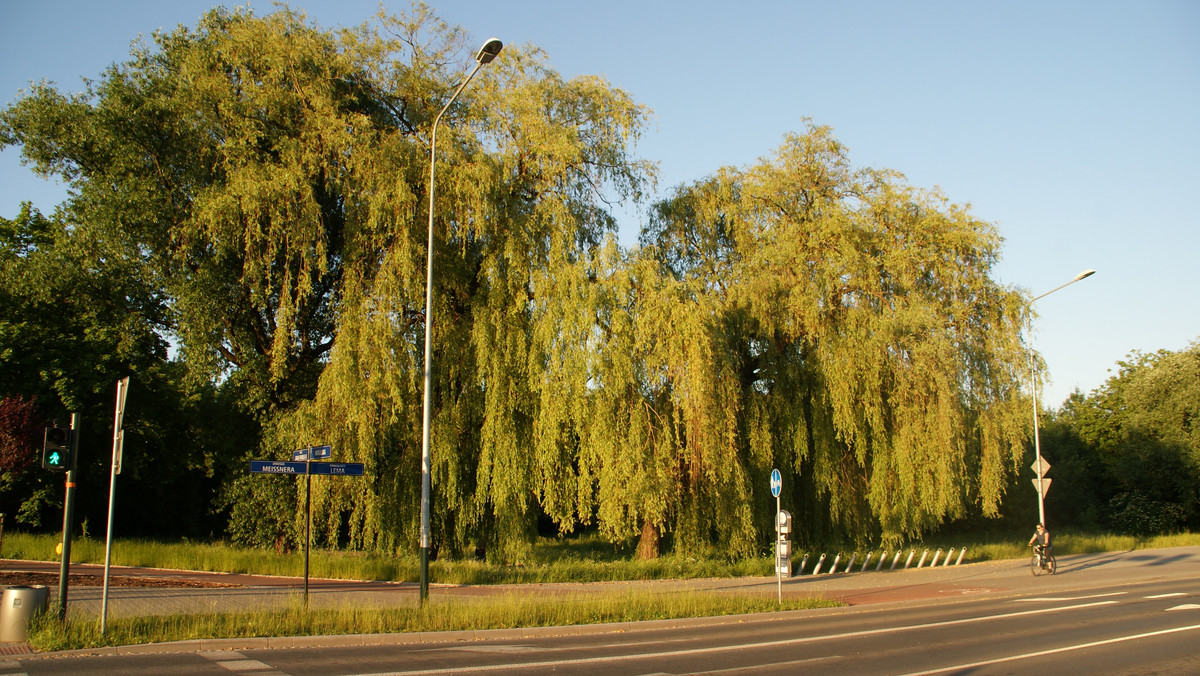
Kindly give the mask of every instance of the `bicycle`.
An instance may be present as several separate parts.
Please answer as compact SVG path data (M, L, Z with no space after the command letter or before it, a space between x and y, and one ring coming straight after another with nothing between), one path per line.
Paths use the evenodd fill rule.
M1040 576L1043 572L1047 572L1052 576L1056 570L1056 560L1052 553L1047 552L1045 546L1041 545L1033 546L1033 553L1031 561L1031 568L1033 576Z

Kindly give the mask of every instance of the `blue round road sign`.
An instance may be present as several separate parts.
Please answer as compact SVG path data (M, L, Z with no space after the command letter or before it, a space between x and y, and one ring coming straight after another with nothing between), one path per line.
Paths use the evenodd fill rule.
M778 469L773 469L770 479L770 486L773 497L779 497L782 486L782 479L781 474Z

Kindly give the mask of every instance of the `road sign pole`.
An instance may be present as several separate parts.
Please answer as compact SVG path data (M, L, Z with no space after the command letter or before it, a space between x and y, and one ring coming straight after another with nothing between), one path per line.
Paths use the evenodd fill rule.
M305 607L307 610L309 598L309 560L310 552L311 502L311 461L306 461L306 514L305 537L304 580L304 601Z
M777 576L777 590L778 604L782 606L782 573L780 563L781 554L782 532L777 532L775 550L775 564ZM779 495L777 493L776 498L776 510L775 521L777 531L780 529L780 516L781 508Z
M105 636L106 632L111 559L113 536L116 478L121 472L123 449L123 417L129 382L129 376L117 382L117 390L114 420L113 451L110 479L110 488L105 555L105 564L102 597L101 634Z
M71 464L66 474L66 484L64 502L64 512L63 531L58 602L58 613L61 621L65 621L66 617L72 530L73 526L76 468L78 452L78 440L81 424L81 416L77 413L72 413L70 441L71 451Z

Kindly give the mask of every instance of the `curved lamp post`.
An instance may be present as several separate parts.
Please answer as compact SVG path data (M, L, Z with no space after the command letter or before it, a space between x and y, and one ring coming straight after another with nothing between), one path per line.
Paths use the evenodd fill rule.
M1032 299L1028 304L1030 309L1028 323L1032 388L1034 433L1035 441L1035 463L1038 468L1037 473L1036 486L1038 494L1039 522L1045 524L1044 507L1044 493L1042 463L1040 449L1038 398L1037 389L1038 385L1036 369L1034 360L1032 324L1032 306L1036 301L1069 285L1082 280L1094 274L1096 270L1088 269L1079 273L1071 280Z
M468 76L464 79L436 117L432 129L430 147L429 208L428 221L426 309L424 343L424 383L422 429L420 545L420 599L422 603L428 598L428 567L431 536L430 529L431 464L430 442L432 359L431 353L433 276L434 262L434 223L436 147L437 128L441 118L462 91L483 65L490 63L502 50L503 44L499 39L490 38L481 47L475 57L477 64Z

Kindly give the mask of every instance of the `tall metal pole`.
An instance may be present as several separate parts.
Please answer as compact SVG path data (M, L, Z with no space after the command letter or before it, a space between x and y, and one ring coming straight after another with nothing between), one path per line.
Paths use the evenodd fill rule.
M106 537L105 560L102 600L101 630L102 636L106 636L111 558L113 539L114 513L115 501L116 477L121 473L123 450L123 419L125 402L128 390L129 376L118 381L114 419L113 450L110 479L110 492L108 510L108 520Z
M78 460L78 440L81 424L81 416L77 413L72 413L71 422L71 466L66 474L66 485L64 503L64 510L63 533L58 602L58 614L60 620L65 621L66 617L72 532L73 526L76 467Z
M483 65L491 62L502 48L502 42L493 38L486 41L475 57L477 65L461 83L436 117L431 131L427 252L427 283L425 303L424 360L422 432L420 546L420 561L419 597L422 604L428 599L428 568L431 537L430 518L431 484L431 453L430 449L432 360L433 288L434 254L434 225L436 142L437 128L442 116Z
M1035 302L1069 285L1082 280L1094 274L1096 270L1088 269L1081 272L1071 280L1032 299L1029 303L1029 315L1028 320L1031 378L1032 386L1033 415L1035 446L1035 462L1038 467L1037 487L1039 515L1039 523L1045 524L1044 497L1045 492L1040 448L1038 389L1037 373L1033 348L1032 307Z

